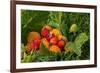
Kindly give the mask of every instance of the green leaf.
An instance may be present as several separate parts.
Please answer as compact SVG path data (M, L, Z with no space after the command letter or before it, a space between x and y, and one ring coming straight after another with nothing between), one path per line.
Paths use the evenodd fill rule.
M62 12L50 12L49 16L50 18L48 20L49 25L56 28L60 28L60 25L62 21L61 22L62 16Z
M49 25L55 28L59 28L59 24L55 22L51 21L50 20Z
M24 52L26 50L26 46L25 48L24 44L21 44L21 48L22 50L20 51Z
M74 42L69 42L68 45L67 43L65 47L67 48L65 50L68 48L73 50L78 56L81 56L81 51L82 53L81 49L82 45L88 40L88 36L84 33L80 33L76 38Z
M43 62L44 61L48 61L49 60L49 56L43 55L39 55L37 59L37 61Z
M39 51L41 51L39 53L43 55L49 55L50 54L50 50L49 52L48 47L47 49L43 43L42 42L41 47Z
M76 46L74 42L70 42L66 44L68 45L64 46L66 47L65 50L66 52L67 48L69 49L73 49L72 50L76 49Z
M37 52L35 51L34 51L30 54L26 54L24 51L24 56L22 60L22 63L26 63L35 61L35 60L37 56Z
M22 61L22 63L25 63L33 61L32 60L32 56L30 55L26 55Z
M77 49L73 51L77 53L76 54L80 56L81 54L81 48L84 43L88 40L88 36L84 33L80 33L76 38L74 42L75 42L76 48Z
M21 44L21 58L25 57L24 56L25 50L26 52L26 46L23 45L25 44Z

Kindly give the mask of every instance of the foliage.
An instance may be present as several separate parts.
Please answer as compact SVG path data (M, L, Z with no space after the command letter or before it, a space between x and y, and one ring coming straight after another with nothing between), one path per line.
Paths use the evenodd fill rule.
M82 34L79 34L76 38L74 42L69 42L66 46L66 48L70 48L71 49L79 56L81 56L81 48L82 46L88 39L87 35L84 33L80 33Z
M21 48L22 52L22 62L26 63L29 62L34 62L51 61L55 61L72 60L80 60L89 59L90 57L89 53L90 53L90 24L89 26L90 22L90 14L88 13L82 13L68 12L64 12L48 11L40 11L32 10L34 11L30 10L22 10L21 13L21 43L23 43ZM44 25L49 25L60 30L63 34L65 36L66 36L69 42L68 43L65 47L73 50L73 52L67 52L63 51L60 53L53 53L48 50L49 49L45 47L43 43L42 46L38 51L33 51L29 54L27 54L26 50L26 46L24 46L28 43L27 42L28 33L32 31L35 31L40 33L41 30L43 26L46 26ZM69 32L69 30L72 24L77 24L78 30L76 33L73 33Z

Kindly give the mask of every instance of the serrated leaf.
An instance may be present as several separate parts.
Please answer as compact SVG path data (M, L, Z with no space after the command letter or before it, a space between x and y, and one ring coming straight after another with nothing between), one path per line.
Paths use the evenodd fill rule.
M80 33L76 38L74 42L76 46L76 50L73 50L77 53L76 54L80 56L81 54L81 48L84 43L88 40L88 36L84 33Z
M86 33L80 33L76 38L74 42L77 44L81 44L80 47L83 43L84 45L84 41L85 43L88 39L88 35L87 37Z
M81 56L81 48L84 43L88 40L88 36L84 33L80 33L76 38L74 42L69 42L65 47L67 48L65 50L68 48L73 50L78 56Z

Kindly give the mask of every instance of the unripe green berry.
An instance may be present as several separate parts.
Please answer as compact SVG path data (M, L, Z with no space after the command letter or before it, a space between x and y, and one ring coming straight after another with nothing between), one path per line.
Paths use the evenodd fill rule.
M72 24L69 31L73 33L76 33L77 31L77 25L76 24Z

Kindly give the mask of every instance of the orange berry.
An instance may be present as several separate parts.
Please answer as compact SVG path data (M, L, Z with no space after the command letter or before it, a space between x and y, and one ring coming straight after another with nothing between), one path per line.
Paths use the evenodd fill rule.
M29 42L31 43L27 43L27 50L26 48L27 52L31 52L34 47L34 46L33 42Z
M50 33L56 36L62 35L61 31L58 29L53 29Z
M60 48L56 45L52 45L50 48L50 51L56 53L60 53L61 52Z
M58 40L61 40L63 36L61 35L56 36L58 37Z
M27 39L29 44L29 42L31 42L36 39L40 39L41 37L39 33L37 32L30 32Z
M67 37L63 36L64 35L59 35L58 38L58 40L63 40L67 42L68 42L68 41Z
M48 47L49 49L49 43L46 38L43 38L41 41L40 48L42 43L43 43L47 49Z

